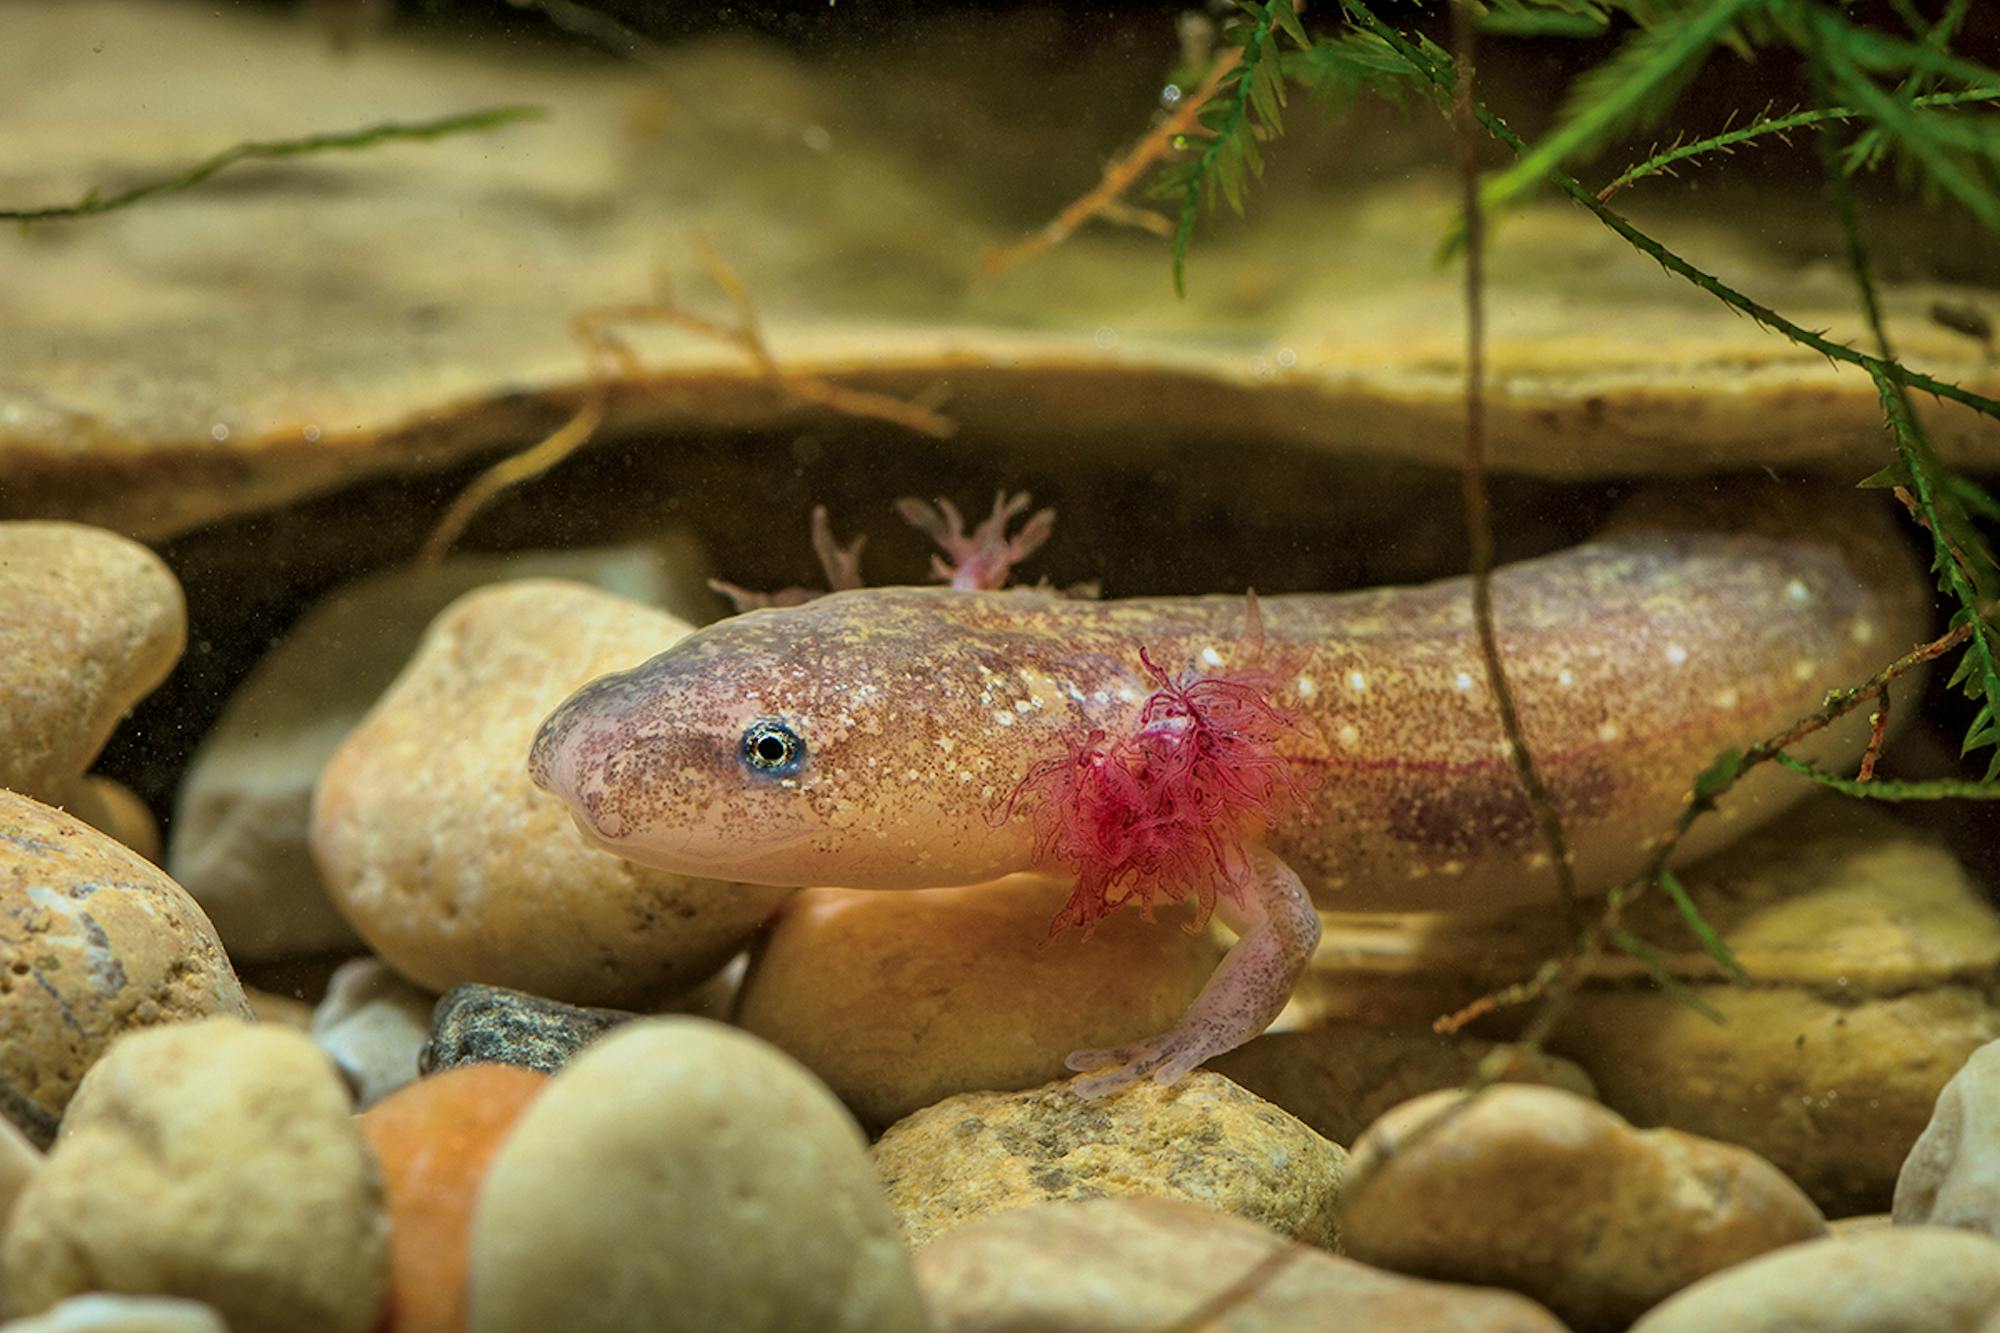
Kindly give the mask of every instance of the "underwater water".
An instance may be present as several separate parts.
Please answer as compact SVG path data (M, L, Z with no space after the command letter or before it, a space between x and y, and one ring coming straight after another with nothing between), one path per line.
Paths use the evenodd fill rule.
M688 7L554 0L16 3L0 7L0 428L0 1330L647 1330L2000 1328L2000 926L1994 872L2000 420L2000 28L1981 6L1580 3Z

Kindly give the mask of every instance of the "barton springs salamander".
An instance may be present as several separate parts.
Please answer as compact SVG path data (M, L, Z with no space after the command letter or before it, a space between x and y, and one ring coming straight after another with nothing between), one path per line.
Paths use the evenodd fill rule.
M1280 1010L1317 944L1319 907L1368 911L1490 908L1551 899L1554 884L1534 819L1508 762L1460 578L1423 586L1334 594L1072 600L1040 590L858 589L736 616L703 629L638 667L588 683L544 722L529 760L535 782L565 799L584 833L622 857L683 873L759 883L887 889L975 884L1022 870L1067 875L1077 888L1056 924L1088 925L1118 906L1195 897L1239 938L1177 1027L1131 1047L1071 1054L1079 1092L1095 1096L1145 1076L1166 1083L1258 1034ZM1845 492L1756 484L1689 506L1643 504L1587 544L1499 569L1492 590L1500 644L1527 737L1567 831L1580 884L1601 890L1629 876L1686 799L1688 779L1724 748L1774 731L1917 642L1929 623L1928 589L1885 507ZM1767 765L1694 829L1681 854L1694 857L1776 813L1807 785ZM1804 752L1834 764L1860 751L1867 719L1857 713Z

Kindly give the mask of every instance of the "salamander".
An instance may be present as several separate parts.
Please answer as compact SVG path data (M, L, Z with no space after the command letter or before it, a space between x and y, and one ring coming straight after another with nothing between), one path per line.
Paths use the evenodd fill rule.
M1166 1083L1262 1031L1283 1005L1319 938L1316 910L1421 911L1495 908L1554 898L1549 857L1509 759L1474 634L1466 578L1422 585L1333 594L1076 599L1040 589L856 588L720 620L642 664L583 686L544 722L529 757L534 782L565 800L585 835L623 857L684 873L758 883L888 889L974 884L1022 870L1066 875L1077 887L1057 926L1090 924L1114 908L1194 897L1238 938L1178 1026L1133 1046L1071 1054L1079 1092L1097 1096L1144 1076ZM1930 621L1930 593L1883 503L1821 488L1755 483L1698 502L1642 501L1589 542L1496 570L1491 587L1498 640L1527 741L1566 829L1578 882L1599 891L1632 875L1688 798L1690 779L1724 749L1771 733L1920 641ZM1697 825L1680 855L1694 857L1781 811L1807 784L1766 768ZM1859 714L1820 735L1804 753L1837 764L1859 752L1868 722Z

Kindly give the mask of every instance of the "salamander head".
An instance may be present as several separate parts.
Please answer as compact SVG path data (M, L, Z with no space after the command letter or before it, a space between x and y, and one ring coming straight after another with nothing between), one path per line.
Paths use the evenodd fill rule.
M838 594L798 607L753 612L718 623L634 669L585 685L546 719L533 745L529 768L536 784L567 801L580 828L596 842L629 859L683 873L767 883L894 887L974 882L1019 868L1029 857L1033 832L1021 821L996 829L988 819L1018 779L1031 718L998 726L993 715L1036 692L1029 676L1006 669L954 616L967 594L898 588Z

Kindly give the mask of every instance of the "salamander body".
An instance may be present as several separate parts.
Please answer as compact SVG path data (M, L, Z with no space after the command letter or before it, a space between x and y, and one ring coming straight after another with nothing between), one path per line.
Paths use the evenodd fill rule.
M940 588L866 588L720 621L637 668L586 685L547 720L530 757L536 782L568 800L584 832L624 857L689 873L767 883L891 889L976 883L1020 870L1078 873L1053 853L1044 806L1065 796L1032 780L1038 767L1089 766L1111 740L1141 734L1155 753L1201 719L1141 720L1165 681L1252 681L1277 718L1268 742L1293 780L1264 820L1232 806L1216 866L1223 920L1243 936L1189 1021L1157 1045L1073 1056L1101 1090L1143 1073L1167 1079L1256 1033L1281 1006L1318 933L1302 892L1324 909L1403 911L1499 907L1552 897L1549 861L1509 760L1476 644L1465 579L1415 587L1247 600L1241 596L1078 601L1039 591L974 592ZM1928 593L1888 513L1845 496L1760 487L1722 507L1634 513L1586 545L1498 570L1493 583L1495 626L1526 736L1567 830L1579 882L1600 890L1632 874L1685 799L1690 778L1724 748L1769 734L1917 643L1928 624ZM1805 784L1775 770L1749 780L1687 843L1691 856L1777 813ZM1825 732L1807 752L1832 763L1859 751L1866 718Z

